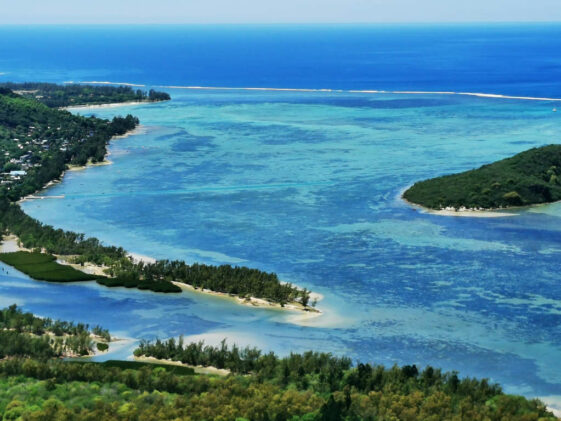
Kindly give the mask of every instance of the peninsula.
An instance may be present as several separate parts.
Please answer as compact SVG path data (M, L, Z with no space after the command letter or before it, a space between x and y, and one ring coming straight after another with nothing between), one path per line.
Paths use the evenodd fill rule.
M443 176L416 183L403 193L403 198L412 203L434 210L483 210L500 209L561 201L561 145L549 145L528 150L512 157L489 164L476 169L456 174Z
M309 306L310 292L279 280L276 274L245 267L217 266L198 264L189 265L182 261L163 260L154 262L136 261L122 248L103 245L99 240L76 233L60 230L41 223L25 214L18 205L19 200L42 189L45 185L61 178L68 166L103 162L107 153L107 145L113 137L122 135L136 128L140 121L131 115L110 120L75 115L57 108L77 96L75 103L97 103L101 91L105 97L128 102L130 88L104 87L96 94L96 87L90 97L86 94L90 86L59 87L65 94L63 102L56 101L49 106L42 102L45 98L30 98L19 94L6 87L0 87L0 146L3 152L0 156L0 166L3 172L0 177L0 228L2 233L14 235L26 250L0 255L0 260L17 268L37 280L73 282L93 280L108 287L128 287L168 293L180 293L184 284L205 292L227 294L240 298L242 302L255 305L258 299L284 306L291 303L290 309L317 311ZM168 94L152 91L134 94L149 99L165 98ZM86 274L74 269L93 264L103 273ZM44 88L48 92L57 92L51 84L24 84L26 88ZM72 268L61 263L74 264ZM12 87L21 85L5 84Z
M152 89L147 92L139 89L134 90L129 86L120 86L116 87L108 86L95 86L84 84L71 84L61 85L50 83L39 83L35 82L17 83L9 83L0 84L0 88L8 89L28 99L33 99L42 103L50 107L68 107L88 105L89 106L97 105L129 103L156 102L170 100L170 95L165 92L159 92Z

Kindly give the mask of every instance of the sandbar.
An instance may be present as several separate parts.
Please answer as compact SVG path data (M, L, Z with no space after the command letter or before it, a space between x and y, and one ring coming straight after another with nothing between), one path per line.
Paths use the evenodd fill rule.
M221 369L211 366L203 367L205 366L194 366L187 364L185 364L179 361L174 361L170 359L159 359L152 357L142 356L138 357L134 356L134 361L156 364L163 364L177 366L186 367L194 369L195 373L200 374L226 376L230 374L230 370L226 369Z

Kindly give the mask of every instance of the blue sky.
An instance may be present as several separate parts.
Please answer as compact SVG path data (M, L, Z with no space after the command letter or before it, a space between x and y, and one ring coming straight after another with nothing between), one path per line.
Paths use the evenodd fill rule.
M93 0L0 0L0 23L30 24L35 23L98 23L102 24L119 23L319 23L400 22L453 22L494 21L561 21L561 0L353 0Z

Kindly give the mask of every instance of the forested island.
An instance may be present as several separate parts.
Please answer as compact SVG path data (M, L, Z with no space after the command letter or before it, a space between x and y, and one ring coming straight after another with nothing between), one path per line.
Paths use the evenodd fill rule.
M0 228L2 233L15 235L26 250L0 256L0 260L17 268L37 280L65 282L88 281L92 280L109 287L128 287L167 293L179 293L183 290L177 283L204 290L233 295L242 299L258 298L282 305L293 303L310 312L310 292L281 282L275 274L245 267L217 266L198 264L189 265L182 261L133 262L123 248L104 245L97 239L45 225L25 214L18 205L17 201L41 189L48 183L61 178L68 165L84 165L89 162L95 163L103 161L107 152L107 145L113 136L122 135L135 128L140 123L134 116L114 117L111 121L92 117L82 117L22 96L7 88L0 88L0 145L4 153L0 158L2 169L0 189ZM87 274L56 262L58 258L76 265L94 264L104 269L102 274ZM118 99L122 88L102 87L106 94Z
M349 358L335 356L329 353L309 352L281 357L249 347L227 346L224 340L218 347L199 342L183 344L183 339L141 343L134 355L153 355L163 361L159 363L116 361L96 363L85 360L63 360L64 349L70 348L84 356L92 351L92 336L103 343L110 340L110 333L99 327L89 330L87 325L38 318L29 313L24 313L14 305L0 312L0 412L5 420L177 420L288 421L399 420L547 421L556 419L540 401L504 394L499 386L484 379L460 378L456 372L445 373L429 366L421 370L414 365L386 367L360 363L353 366ZM229 370L225 376L198 374L188 365L172 365L167 358L193 365L220 367Z
M403 194L404 198L410 202L435 210L450 209L470 209L475 210L496 209L547 203L561 200L561 145L548 145L523 152L516 155L476 169L456 174L444 176L416 183Z
M27 82L25 83L4 83L0 84L0 88L6 88L26 98L36 100L50 107L67 107L83 105L92 105L133 102L154 102L170 100L169 93L156 91L152 89L147 92L139 89L135 90L128 86L95 86L84 84L69 84L61 85L50 83Z

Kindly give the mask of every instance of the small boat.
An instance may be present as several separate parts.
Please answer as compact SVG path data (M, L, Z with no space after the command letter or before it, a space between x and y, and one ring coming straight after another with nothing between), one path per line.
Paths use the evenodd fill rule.
M554 112L557 112L557 109L555 108L554 107L552 111Z

